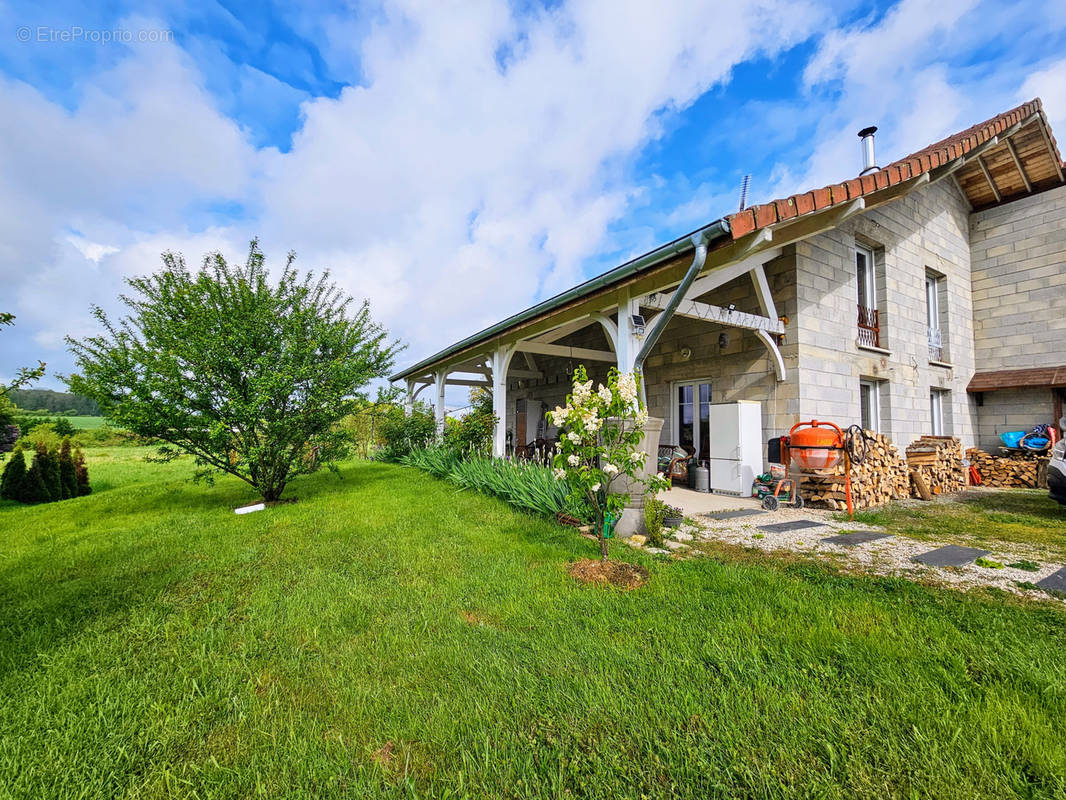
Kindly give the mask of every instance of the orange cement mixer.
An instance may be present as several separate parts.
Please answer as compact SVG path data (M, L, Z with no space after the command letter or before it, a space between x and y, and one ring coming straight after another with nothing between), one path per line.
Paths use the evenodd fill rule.
M866 437L859 426L851 426L845 431L834 423L816 420L793 425L787 436L781 437L782 457L787 475L793 462L802 473L835 468L843 458L844 464L845 489L847 507L850 518L854 514L851 489L851 463L860 463L865 459Z

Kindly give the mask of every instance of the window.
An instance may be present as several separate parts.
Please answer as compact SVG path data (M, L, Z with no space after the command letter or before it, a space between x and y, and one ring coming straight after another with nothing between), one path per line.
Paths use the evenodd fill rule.
M855 255L856 261L858 322L858 341L861 346L872 347L880 347L880 335L879 314L877 306L875 265L874 254L870 248L860 245L856 245Z
M948 393L944 390L934 389L930 391L930 411L932 434L936 436L944 436L944 395Z
M860 410L860 423L862 428L869 431L880 432L880 394L878 382L870 380L861 380L859 386Z
M944 361L944 350L941 323L941 309L940 298L944 288L944 277L928 271L926 278L927 326L929 361Z
M704 381L695 381L676 384L677 408L677 441L681 446L693 448L699 460L707 460L709 456L710 433L709 424L709 407L711 400L711 383Z

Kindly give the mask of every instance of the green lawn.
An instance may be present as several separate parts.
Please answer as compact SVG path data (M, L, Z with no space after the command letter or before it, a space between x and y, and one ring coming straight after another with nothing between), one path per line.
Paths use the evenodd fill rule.
M850 579L809 564L772 566L699 559L657 562L619 545L611 553L650 566L650 584L632 593L577 584L564 572L568 561L594 554L594 542L402 467L363 463L297 481L289 490L300 502L241 517L230 510L253 496L233 479L211 488L186 482L190 464L142 465L132 447L89 451L94 495L34 509L0 504L0 798L466 797L1064 797L1066 789L1066 614L1054 606L926 588L900 579Z
M930 503L892 504L881 509L856 513L855 519L870 524L883 526L890 532L920 540L953 541L995 548L999 542L1032 546L1050 560L1066 563L1066 507L1050 499L1047 490L1001 489L970 491L954 499L943 499Z

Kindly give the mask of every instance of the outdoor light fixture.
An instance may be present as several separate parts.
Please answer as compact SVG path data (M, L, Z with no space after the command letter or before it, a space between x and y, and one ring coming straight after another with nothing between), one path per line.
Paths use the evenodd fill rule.
M641 337L645 334L645 320L642 314L633 314L631 317L631 323L633 332L636 336Z
M730 339L728 333L722 331L718 338L718 345L720 349L724 349L729 346Z
M736 310L736 306L733 302L727 305L727 310L732 313Z

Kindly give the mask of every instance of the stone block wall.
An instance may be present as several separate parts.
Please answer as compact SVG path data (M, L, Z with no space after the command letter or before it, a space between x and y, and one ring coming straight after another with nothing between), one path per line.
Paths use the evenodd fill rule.
M944 406L945 432L959 436L968 447L976 437L974 401L964 391L973 373L974 357L970 281L969 210L957 188L951 182L942 181L844 222L840 227L796 244L798 324L799 417L831 420L843 425L859 423L859 381L864 378L880 382L881 431L903 445L931 431L929 391L946 389ZM857 342L857 281L854 252L857 243L874 250L881 332L880 350L860 348ZM926 275L928 271L944 277L941 316L947 366L930 363L927 333Z
M1066 187L1060 187L973 214L970 227L972 254L972 283L975 324L975 352L978 371L1066 365Z

